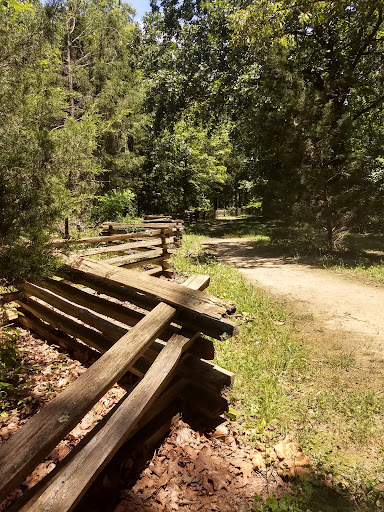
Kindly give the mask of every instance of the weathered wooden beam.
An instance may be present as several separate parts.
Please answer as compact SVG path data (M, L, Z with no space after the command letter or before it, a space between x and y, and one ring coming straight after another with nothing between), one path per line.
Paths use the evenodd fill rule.
M59 247L68 245L79 244L83 244L102 243L115 241L119 240L123 240L140 237L141 238L150 237L148 238L155 237L161 234L161 229L154 229L154 230L139 232L118 234L116 235L104 236L90 237L75 239L65 240L67 239L55 240L51 243L51 247Z
M160 354L143 378L119 406L103 426L82 448L75 456L66 463L64 459L62 466L52 478L19 512L40 512L47 509L51 512L66 512L72 510L99 473L117 451L137 428L137 424L155 401L171 378L173 372L182 353L193 340L187 332L186 335L174 335ZM170 305L162 305L171 310L176 311Z
M19 286L27 296L34 296L46 302L60 311L78 319L96 329L100 331L106 336L115 341L123 336L127 332L127 328L121 326L94 313L86 308L79 307L79 304L74 304L45 289L28 282L24 282Z
M92 309L102 314L121 321L127 325L133 326L145 316L143 313L137 312L128 318L123 316L126 310L129 314L133 311L120 305L92 295L67 285L62 287L62 294L77 304L72 303L45 289L29 283L25 283L21 285L26 295L38 297L59 310L76 318L99 330L101 334L61 314L32 299L23 299L20 303L36 316L41 318L55 327L81 340L102 353L109 349L109 347L126 333L128 329L79 306L79 302L87 307L94 305ZM191 353L206 359L212 359L214 355L213 343L205 338L199 337L191 348ZM180 332L180 328L172 325L167 327L160 336L166 341L175 333ZM164 345L160 341L154 344L153 349L157 355ZM52 286L60 291L60 286ZM71 288L74 288L71 298ZM93 301L89 301L89 297L93 298Z
M177 315L174 307L161 303L116 343L82 375L65 389L39 412L34 416L0 448L0 501L6 497L10 491L22 481L33 469L82 418L116 381L117 382L128 369L134 363L165 327Z
M119 321L126 325L131 326L135 325L140 319L144 317L144 313L131 308L103 298L76 287L68 282L51 279L43 280L42 286L65 298L70 301L90 309L98 313ZM191 349L191 353L193 353L204 359L213 359L214 355L214 347L212 341L201 337L196 340ZM202 290L208 286L209 282L209 276L195 275L183 284L183 286L188 286L197 283L195 288ZM161 335L161 339L166 341L175 333L180 332L180 327L170 325L165 329Z
M33 314L25 309L21 308L23 315L18 317L17 323L23 327L28 329L49 342L54 343L67 350L70 349L74 351L83 361L90 359L98 359L101 353L91 348L88 344L84 344L80 342L75 338L55 328L49 324L45 323Z
M112 266L101 262L85 259L79 265L79 270L92 275L103 278L107 281L124 286L135 292L151 297L181 309L185 318L192 318L194 325L198 325L201 331L212 336L217 336L217 330L221 331L218 337L232 335L238 332L237 325L222 316L229 311L235 311L234 304L229 305L223 301L201 291L187 289L173 282L155 278L144 273ZM215 330L216 334L207 331Z
M162 249L151 249L153 250L143 252L139 252L134 254L131 254L110 258L103 260L103 263L113 265L118 265L127 264L131 262L139 263L143 260L147 260L147 259L151 260L158 257L162 255Z
M169 254L167 258L162 255L153 258L149 258L141 260L131 263L124 263L117 265L123 267L121 268L126 268L131 269L144 266L145 265L151 265L155 264L159 262L163 262L167 259L171 257ZM171 268L171 264L169 264L170 269ZM151 275L153 274L148 274Z
M147 248L161 246L162 242L162 238L148 238L143 241L137 241L129 243L118 244L111 246L104 246L95 248L76 251L76 255L86 256L99 254L119 252L136 249L143 248ZM171 244L172 238L168 238L169 242L167 242Z
M160 301L155 298L145 294L137 292L123 285L86 272L75 269L72 267L63 267L59 273L64 277L74 282L82 284L91 288L101 293L109 295L122 301L128 301L146 310L150 310L156 306ZM224 336L236 334L237 329L232 322L229 322L228 330L229 334L223 333L222 319L211 319L206 323L202 317L189 312L181 311L177 318L177 323L182 326L190 329L194 329L198 328L207 335L220 340ZM156 277L152 279L159 281Z
M52 326L72 336L81 340L97 350L101 352L107 351L111 345L110 339L105 335L82 324L62 314L57 312L46 306L30 298L25 298L18 301L21 306L39 318L47 322Z

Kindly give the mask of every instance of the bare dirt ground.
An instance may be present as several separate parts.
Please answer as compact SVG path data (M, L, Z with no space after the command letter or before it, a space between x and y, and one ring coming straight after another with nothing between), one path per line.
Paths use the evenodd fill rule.
M354 281L327 270L314 268L308 265L298 264L292 259L267 256L250 241L245 238L232 238L220 239L214 238L208 242L214 253L220 260L238 269L249 282L265 289L267 293L283 301L295 315L298 329L306 340L319 345L324 349L339 349L353 353L356 359L365 366L384 361L384 315L382 314L384 302L384 289Z

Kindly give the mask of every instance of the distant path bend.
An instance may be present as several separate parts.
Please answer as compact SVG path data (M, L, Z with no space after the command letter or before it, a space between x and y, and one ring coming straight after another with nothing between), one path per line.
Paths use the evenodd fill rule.
M214 239L210 238L209 244L218 258L239 270L248 281L264 288L267 292L285 300L297 313L312 316L312 324L317 323L311 327L317 331L323 328L334 333L334 342L342 340L341 345L347 344L351 350L360 350L370 348L371 354L375 353L376 358L384 359L384 288L377 287L354 281L327 270L314 268L308 265L294 263L292 259L286 259L262 255L251 241L243 238Z

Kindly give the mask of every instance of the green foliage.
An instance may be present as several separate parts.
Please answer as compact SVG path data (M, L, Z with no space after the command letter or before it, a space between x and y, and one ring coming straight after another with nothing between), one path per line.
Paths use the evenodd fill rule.
M97 203L93 211L93 216L100 221L120 221L127 217L134 217L136 214L136 210L134 205L135 195L130 189L126 189L124 190L114 190L103 196L99 196L96 198Z
M231 146L228 137L228 126L215 128L196 121L196 115L197 105L184 112L181 118L171 127L166 127L157 138L154 149L150 156L151 161L146 178L146 187L150 195L141 194L143 204L161 211L180 211L195 208L210 208L216 191L220 189L227 177L227 160L231 150Z
M21 377L21 373L26 369L21 363L20 355L15 345L15 341L19 335L18 330L10 326L0 327L0 416L7 416L6 410L12 407L20 397L26 386L25 382Z
M312 511L304 505L302 501L295 497L289 495L285 495L278 499L273 495L268 496L265 501L262 497L256 494L253 507L251 511L244 511L247 512L310 512Z
M115 0L67 0L63 2L32 3L22 0L0 3L0 41L2 48L0 86L0 108L2 119L0 130L0 277L12 282L24 278L36 278L52 271L55 265L49 249L49 240L64 217L86 220L95 194L118 186L123 189L139 183L139 168L143 160L138 151L147 117L140 111L145 88L143 78L137 67L136 46L138 39L138 28L131 20L132 12L130 7Z

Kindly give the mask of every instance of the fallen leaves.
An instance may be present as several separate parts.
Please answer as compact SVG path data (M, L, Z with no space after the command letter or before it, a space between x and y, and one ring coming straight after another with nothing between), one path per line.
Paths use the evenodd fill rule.
M191 512L200 511L241 512L252 503L252 497L257 493L262 493L266 483L263 476L254 472L251 456L252 450L239 447L233 437L223 438L223 433L229 430L222 430L219 437L214 435L209 439L195 431L179 419L173 426L171 433L153 457L148 466L141 474L133 487L123 492L123 500L114 512L163 511L161 512L182 511Z

